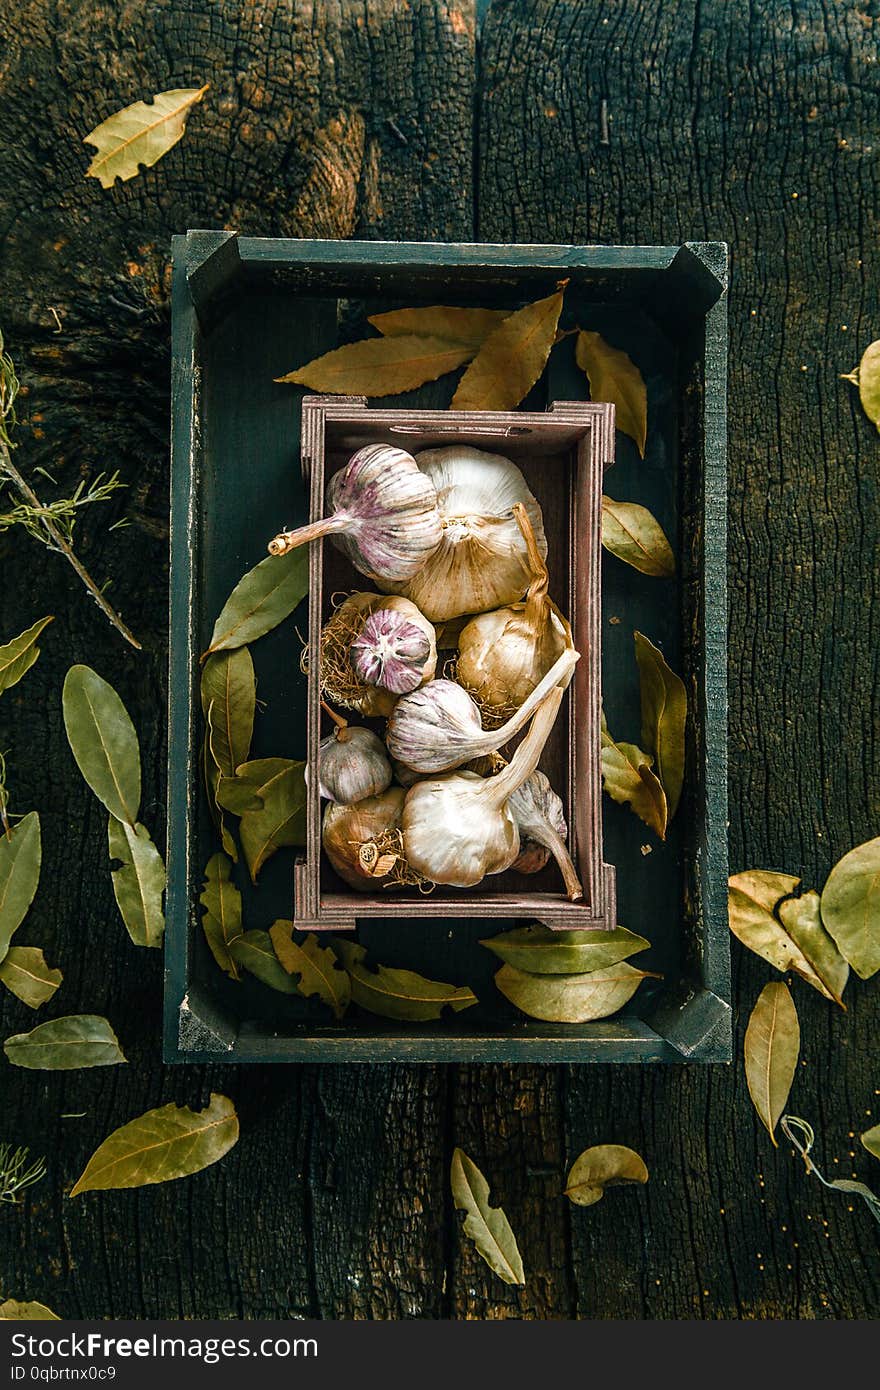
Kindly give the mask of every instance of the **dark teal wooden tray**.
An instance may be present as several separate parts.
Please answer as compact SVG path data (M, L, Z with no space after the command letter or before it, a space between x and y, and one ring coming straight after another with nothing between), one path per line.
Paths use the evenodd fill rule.
M510 1061L606 1062L723 1061L730 1058L729 957L726 911L726 246L692 242L679 247L502 246L259 240L199 230L174 239L168 870L164 1049L167 1061ZM603 564L603 692L610 725L617 738L638 738L638 685L631 631L645 631L684 676L690 700L687 777L683 801L663 846L626 810L604 800L604 858L617 866L619 921L653 942L637 963L664 976L644 982L626 1010L611 1020L581 1025L550 1025L524 1019L493 987L496 959L477 942L505 925L471 920L364 921L358 935L373 959L474 988L481 1004L432 1026L387 1024L354 1009L337 1025L316 1002L275 993L252 978L236 984L219 971L203 939L198 901L204 865L217 846L198 772L199 737L198 661L221 605L240 576L264 556L267 535L306 518L299 464L299 389L273 384L273 377L364 332L366 315L391 307L438 302L514 308L549 291L567 276L566 312L628 352L648 382L649 434L645 460L621 433L606 488L616 498L644 503L660 519L680 560L675 580L648 580L606 555ZM306 686L298 665L305 604L297 615L253 647L261 703L252 756L304 755ZM292 911L293 851L281 852L265 867L255 890L237 870L247 927L265 927ZM556 350L547 373L522 406L530 410L588 395L569 340ZM445 407L454 391L455 375L385 403L396 407Z

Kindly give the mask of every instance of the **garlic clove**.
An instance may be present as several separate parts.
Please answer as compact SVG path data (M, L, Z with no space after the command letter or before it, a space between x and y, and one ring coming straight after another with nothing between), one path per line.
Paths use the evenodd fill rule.
M385 791L392 781L392 770L383 741L369 729L348 726L344 723L321 741L319 755L319 792L322 797L345 806L351 805Z
M433 626L409 600L391 597L371 611L358 635L351 644L351 660L358 678L368 685L379 687L396 695L412 692L433 677L438 659Z
M562 802L543 772L537 771L512 793L507 804L517 823L521 842L521 853L512 867L523 873L538 872L545 865L550 854L554 856L562 873L569 899L575 901L583 897L583 889L565 843L567 829Z

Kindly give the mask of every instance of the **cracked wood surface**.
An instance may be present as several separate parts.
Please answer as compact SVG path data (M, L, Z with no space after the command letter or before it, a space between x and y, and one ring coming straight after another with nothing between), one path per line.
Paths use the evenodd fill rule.
M751 1110L742 1069L489 1067L163 1068L160 1061L161 958L130 946L115 911L106 859L105 814L79 779L64 738L59 693L67 666L85 659L118 687L141 735L145 820L161 844L164 832L169 235L190 226L234 227L251 234L651 243L714 237L731 241L731 864L786 868L817 888L839 854L877 831L877 441L850 388L836 380L877 332L878 8L807 0L785 7L719 0L499 3L487 7L477 52L475 6L430 0L231 5L194 0L126 0L119 4L1 0L3 327L24 381L17 462L73 486L82 474L118 466L129 487L80 525L82 555L146 647L131 653L79 590L65 563L16 534L2 535L2 639L53 611L38 666L0 702L0 747L8 750L13 810L41 809L45 858L39 898L17 939L40 946L66 976L53 1012L104 1012L119 1028L128 1067L60 1075L0 1071L4 1138L47 1154L50 1176L0 1222L0 1287L5 1296L41 1299L67 1317L841 1318L877 1315L880 1277L871 1215L807 1179L785 1146L775 1152ZM804 1046L791 1106L815 1124L824 1172L874 1177L852 1134L876 1121L876 984L850 986L847 1016L795 983ZM99 1140L115 1126L159 1103L203 1104L212 1088L236 1100L243 1139L222 1163L186 1181L134 1192L63 1196ZM153 169L106 192L82 177L89 156L80 139L100 119L147 92L210 81L183 141ZM447 1182L455 1143L480 1164L518 1236L529 1282L522 1292L501 1284L461 1240ZM644 1156L652 1176L645 1190L612 1192L595 1208L575 1210L560 1195L569 1162L596 1142L628 1143ZM735 947L739 1034L769 970ZM34 1025L23 1006L3 994L2 1036Z

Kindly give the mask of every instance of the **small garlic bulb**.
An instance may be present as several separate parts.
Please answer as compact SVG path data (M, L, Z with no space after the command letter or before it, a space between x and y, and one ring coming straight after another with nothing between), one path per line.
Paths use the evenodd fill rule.
M347 806L385 791L392 781L392 770L383 741L374 733L366 728L351 727L324 703L324 708L336 726L331 734L321 741L319 755L319 794L328 800Z
M525 541L532 580L524 601L475 616L460 632L456 678L479 704L485 725L502 722L521 705L572 640L570 626L548 596L548 570L539 549L525 508L518 502L513 509Z
M546 557L547 549L540 506L529 489L519 468L510 459L466 446L457 446L428 450L416 455L416 464L435 488L442 531L440 543L413 575L401 583L382 576L377 581L382 587L410 598L432 622L493 609L520 599L528 583L527 548L511 509L519 501L528 513L540 554Z
M441 678L430 682L420 689L399 699L390 714L386 734L386 743L392 758L419 772L434 773L456 768L473 759L496 751L524 727L549 691L558 684L567 687L579 655L572 647L566 649L512 717L497 729L488 731L483 730L479 710L472 698L457 683Z
M411 455L393 445L377 444L358 449L346 466L333 476L326 491L330 516L290 532L282 532L269 543L269 552L277 556L328 534L359 571L371 578L404 583L415 575L440 544L442 536L435 489L429 477L421 471Z
M487 875L498 874L511 867L521 851L518 824L509 806L510 796L535 770L563 699L563 691L558 685L545 696L528 731L507 767L495 776L483 779L471 772L455 772L420 782L407 791L402 820L404 853L411 868L431 881L459 887L473 887Z
M437 655L434 628L409 600L391 597L380 607L374 609L367 618L358 637L351 643L351 659L357 676L365 683L391 692L396 695L410 693L432 678L436 669Z
M377 889L416 883L420 881L408 868L403 854L401 828L401 820L406 793L403 788L391 786L385 791L348 807L331 802L325 809L322 832L322 843L330 863L343 880L352 887L369 893Z
M509 798L508 807L517 823L521 845L520 854L512 866L517 871L528 874L540 871L545 865L551 852L562 872L569 900L575 901L583 897L583 889L564 841L567 831L562 802L543 772L536 771Z
M361 678L355 658L363 650L354 646L363 634L368 620L379 609L396 614L420 629L428 641L429 651L421 670L420 681L430 681L436 668L436 650L433 637L433 627L410 601L403 598L362 591L351 594L335 611L324 625L321 635L321 690L334 704L358 711L368 717L387 717L398 699L397 693ZM374 642L373 651L379 654Z

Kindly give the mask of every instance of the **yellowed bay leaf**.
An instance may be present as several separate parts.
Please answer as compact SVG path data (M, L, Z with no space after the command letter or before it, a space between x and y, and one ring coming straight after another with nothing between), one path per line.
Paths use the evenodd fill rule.
M687 698L683 681L668 665L660 651L642 633L635 631L634 635L636 659L639 668L641 705L641 742L655 758L655 770L666 795L669 820L674 815L679 803L684 777Z
M0 1320L60 1320L57 1315L44 1305L38 1302L24 1302L13 1300L7 1300L0 1304Z
M576 346L576 363L587 374L592 401L614 403L616 410L616 428L630 436L636 443L641 457L644 457L647 432L647 393L641 373L626 353L609 345L599 333L581 330L578 334Z
M617 804L629 804L634 812L661 840L665 839L668 815L666 795L652 768L653 759L636 746L628 743L616 743L609 732L603 714L601 736L601 768L604 789Z
M817 919L815 894L806 894L798 900L792 896L801 881L791 875L756 869L729 877L728 908L730 931L748 948L782 972L793 972L826 997L838 1003L846 980L845 965L833 942Z
M861 1143L871 1155L880 1160L880 1123L870 1129L862 1133L860 1137Z
M343 1016L351 999L351 981L331 948L320 946L316 935L310 932L301 942L293 941L294 922L280 918L269 928L269 935L277 957L286 972L295 979L298 992L305 997L318 996L333 1012L337 1020Z
M284 763L283 767L268 777L259 787L258 795L262 803L259 809L244 811L240 821L240 839L252 881L256 883L259 872L266 861L282 846L302 846L305 842L305 809L306 793L303 762L279 759Z
M615 1013L627 1003L642 982L652 972L641 972L623 961L612 966L583 973L563 975L531 974L506 963L496 974L495 983L500 992L526 1015L546 1021L565 1023L580 1023L607 1017Z
M451 404L451 409L470 410L514 410L541 376L555 341L558 322L563 303L564 282L555 293L510 314L485 340L475 358L462 377Z
M478 999L467 986L457 987L448 983L429 980L413 971L380 965L374 969L365 964L366 949L355 942L340 940L332 944L350 977L353 1002L370 1013L400 1021L421 1022L440 1019L447 1004L455 1013L476 1004Z
M139 1187L181 1178L198 1172L222 1158L238 1142L239 1124L234 1105L223 1095L212 1093L208 1107L200 1112L170 1104L147 1112L112 1132L94 1153L70 1193L71 1197L87 1191Z
M47 965L43 951L37 948L12 946L0 964L0 982L30 1008L37 1009L51 998L59 987L63 978L60 970L51 968Z
M136 177L141 166L151 167L182 138L191 108L203 98L209 83L198 89L174 89L155 94L150 104L140 100L122 109L97 126L85 136L83 142L94 146L98 152L93 158L86 175L99 179L103 188L110 188L117 178L124 181Z
M209 860L205 870L205 881L200 901L204 909L202 924L208 945L218 965L234 980L241 979L238 965L230 950L233 942L242 935L242 917L241 894L231 880L232 864L225 854L217 853Z
M610 553L642 573L654 577L669 577L675 573L675 560L667 537L649 510L637 504L617 501L605 495L602 499L602 545Z
M842 994L849 976L849 967L822 924L819 894L812 890L797 898L787 898L778 905L777 912L782 926L794 944L802 953L818 980L818 985L809 977L808 982L843 1008Z
M800 1032L796 1009L786 983L777 982L764 987L752 1012L745 1034L744 1055L747 1085L756 1110L776 1147L775 1128L785 1108L797 1066L800 1044Z
M433 337L468 346L476 350L490 333L509 315L507 310L436 306L437 305L388 311L370 316L368 322L385 336L415 335Z
M565 1193L575 1205L590 1206L601 1200L607 1187L616 1185L645 1184L650 1176L643 1160L635 1151L623 1145L607 1144L590 1147L582 1152L572 1165L566 1183Z
M398 394L432 381L462 365L473 355L473 346L435 337L407 334L368 339L340 347L275 380L279 382L303 385L315 391L334 394L360 394L375 398Z
M36 622L23 632L0 647L0 693L15 685L22 678L38 659L40 652L37 641L44 629L54 618L50 615Z
M880 969L880 836L856 847L841 858L829 874L821 895L821 915L825 926L835 941L840 952L862 979L868 979Z
M880 430L880 339L870 343L863 354L858 367L852 373L844 375L842 379L850 381L858 387L862 407L869 420Z
M532 974L576 974L610 966L650 947L650 941L621 927L609 931L585 930L554 931L540 923L511 929L479 942L504 961Z
M523 1265L515 1236L505 1213L500 1207L490 1207L490 1187L479 1168L459 1147L453 1153L450 1176L453 1201L456 1208L467 1213L462 1230L473 1242L478 1253L490 1267L506 1283L518 1286L526 1284Z
M130 826L111 815L108 819L108 847L111 861L119 861L119 866L111 869L112 886L119 911L128 932L135 945L156 948L161 946L165 928L162 900L166 885L166 872L164 862L146 827L140 823Z
M281 993L290 994L296 993L296 985L291 977L282 966L276 954L273 942L268 932L259 929L252 929L243 932L230 943L229 951L235 962L257 978L263 983Z

